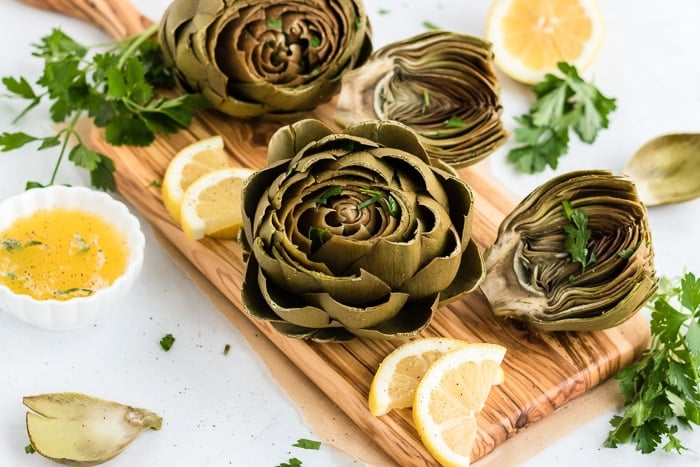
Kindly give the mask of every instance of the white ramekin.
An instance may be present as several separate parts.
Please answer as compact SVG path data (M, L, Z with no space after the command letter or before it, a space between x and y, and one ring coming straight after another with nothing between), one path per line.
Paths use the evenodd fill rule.
M50 330L68 330L81 328L95 323L117 306L128 292L142 269L145 241L138 219L132 215L124 204L106 193L82 187L50 186L45 188L34 188L0 202L0 232L10 228L17 219L26 217L37 211L55 208L77 209L96 214L126 236L129 255L125 272L108 287L99 290L89 296L72 298L67 300L38 300L28 295L15 293L0 283L0 309L16 315L20 319L37 327Z

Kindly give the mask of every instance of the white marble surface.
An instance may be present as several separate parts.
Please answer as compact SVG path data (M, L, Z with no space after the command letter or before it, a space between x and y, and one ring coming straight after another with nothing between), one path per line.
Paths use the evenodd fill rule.
M53 465L38 455L26 456L23 395L60 391L76 391L151 408L165 417L163 431L146 433L109 466L273 466L297 456L305 466L346 466L363 465L351 456L324 445L319 451L306 451L290 447L299 438L316 438L298 411L242 337L172 262L144 223L148 243L142 278L116 315L91 329L61 333L39 331L0 311L0 465L8 467ZM519 196L556 174L580 168L607 168L619 174L629 156L649 138L663 133L700 130L700 63L697 59L697 46L700 42L700 4L694 0L675 0L661 3L649 0L601 0L607 33L600 55L586 74L608 95L618 98L618 110L612 115L610 129L602 132L593 147L572 142L570 153L561 160L559 169L534 176L517 174L505 161L508 145L491 156L489 162L496 177ZM365 4L372 20L376 47L424 31L423 21L469 34L482 35L489 1L450 1L366 0ZM681 456L670 454L639 455L631 446L609 449L602 447L611 414L602 415L545 448L527 465L588 465L687 466L700 464L700 432L680 434L692 451ZM94 28L55 14L34 10L14 0L2 0L0 19L0 75L38 77L41 64L30 56L30 45L56 26L85 43L101 43L107 38ZM700 200L650 210L659 274L676 276L686 269L700 274L700 252L696 240L700 225ZM57 152L26 149L0 154L0 199L22 191L26 179L48 180ZM22 130L34 134L48 134L53 130L43 107L16 125L11 122L22 106L4 98L0 102L0 131ZM512 117L526 111L532 97L529 89L503 77L504 120L510 130L515 126ZM139 0L133 4L156 21L168 4L168 0ZM58 175L61 183L87 184L86 174L66 162ZM173 333L177 339L171 351L165 354L157 343L164 333ZM231 344L230 355L222 356L224 345Z

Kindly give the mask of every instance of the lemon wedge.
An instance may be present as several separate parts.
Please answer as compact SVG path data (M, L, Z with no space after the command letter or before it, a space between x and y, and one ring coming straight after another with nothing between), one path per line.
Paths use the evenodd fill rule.
M234 238L242 225L241 191L244 183L253 172L251 169L231 167L207 173L195 180L186 190L182 200L180 214L180 221L184 232L189 238L197 240L207 236L219 238Z
M418 384L427 370L436 360L447 352L467 344L467 342L457 339L438 337L432 337L413 340L399 346L384 358L373 378L370 388L368 399L369 411L376 416L381 416L393 409L408 408L412 406L415 393Z
M163 178L161 190L162 198L167 211L179 223L181 206L185 190L197 179L207 173L228 167L228 159L221 136L216 135L195 142L185 147L178 152L169 163Z
M413 419L417 430L424 445L442 466L470 466L470 456L477 432L477 423L476 416L484 406L492 386L503 381L501 365L506 350L503 346L485 343L474 343L465 345L444 354L429 367L417 387L413 404Z

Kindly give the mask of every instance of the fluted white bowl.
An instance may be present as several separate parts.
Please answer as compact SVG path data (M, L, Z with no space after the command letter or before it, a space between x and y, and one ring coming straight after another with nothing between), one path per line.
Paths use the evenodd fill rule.
M51 330L68 330L82 328L97 322L121 303L140 273L143 263L145 239L138 220L128 209L125 204L106 193L83 187L50 186L45 188L36 188L8 198L0 202L0 232L10 228L16 220L32 215L36 211L57 208L80 210L98 215L126 237L129 258L124 272L107 287L99 289L89 296L74 297L67 300L38 300L28 295L15 293L5 285L0 284L0 309L13 314L21 320L40 328Z

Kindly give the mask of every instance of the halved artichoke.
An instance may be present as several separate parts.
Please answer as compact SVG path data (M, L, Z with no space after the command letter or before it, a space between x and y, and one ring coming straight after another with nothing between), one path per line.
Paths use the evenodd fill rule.
M342 74L366 61L372 50L370 25L360 0L174 0L165 12L160 24L159 39L167 63L174 67L176 79L186 91L202 93L216 108L235 117L248 118L264 116L288 119L330 100L340 89Z
M304 120L278 129L269 142L268 167L252 175L243 187L244 230L240 240L248 255L242 295L246 310L255 317L269 321L279 331L289 336L324 341L343 341L358 336L381 338L404 337L416 334L427 326L437 306L475 288L484 276L480 253L471 238L473 199L470 187L451 172L432 166L415 133L401 123L370 121L348 128L344 134L337 134L318 120Z
M658 283L653 262L654 257L646 210L638 197L634 184L627 177L615 176L609 172L592 170L567 173L555 178L534 190L501 223L495 243L485 252L486 278L480 286L497 316L522 320L544 330L596 330L612 327L625 321L637 312L655 292ZM587 217L591 235L587 245L596 259L582 271L582 265L573 261L566 249L567 232L564 227L571 224L562 202L567 200L573 209L581 209Z
M476 37L447 31L429 31L405 40L392 43L376 51L365 65L345 75L336 113L336 121L343 127L369 119L394 120L403 123L415 130L430 156L456 167L472 164L486 157L506 141L508 135L501 121L502 107L500 100L498 80L494 70L491 44Z

